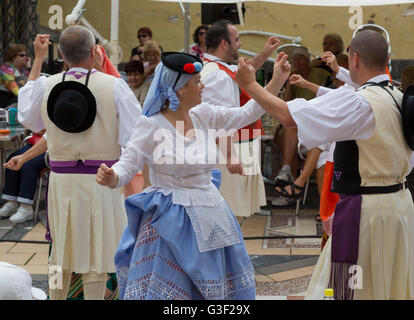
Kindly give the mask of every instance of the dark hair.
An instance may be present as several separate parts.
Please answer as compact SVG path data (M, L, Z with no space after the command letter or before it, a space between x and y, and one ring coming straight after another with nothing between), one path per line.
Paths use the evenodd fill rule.
M388 59L388 45L385 39L382 34L376 31L370 30L363 30L356 35L351 41L349 46L350 50L350 54L356 52L359 56L363 64L367 67L373 70L380 71L384 70L386 66Z
M193 34L193 39L195 43L200 44L199 42L198 35L200 31L204 29L204 30L208 31L208 29L209 29L207 25L202 25L198 26L195 30Z
M224 19L216 21L213 25L212 23L211 27L208 30L206 36L206 42L207 50L213 49L217 49L223 39L225 39L229 44L230 42L230 38L228 29L228 25L234 25L231 21Z
M337 47L337 52L332 52L336 55L343 52L344 48L344 44L342 39L340 35L333 33L329 33L325 35L323 39L323 41L324 43L326 39L329 38L333 39L335 41L336 49Z
M4 62L11 62L17 56L19 52L24 51L26 51L26 46L23 44L13 44L6 50L4 58Z
M149 35L151 38L152 36L152 32L150 28L148 27L142 27L138 29L137 34L138 35L140 33L145 33Z
M143 74L144 72L144 67L142 61L134 60L130 60L125 66L125 71L127 74L130 73L138 73Z

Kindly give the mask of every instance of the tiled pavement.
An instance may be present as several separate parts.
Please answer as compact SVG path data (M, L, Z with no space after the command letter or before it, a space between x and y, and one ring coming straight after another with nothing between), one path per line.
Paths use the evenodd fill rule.
M295 245L287 245L287 241L280 247L265 245L266 240L260 239L256 240L244 240L255 271L257 299L303 299L312 273L320 252L319 248L306 248ZM297 218L291 208L273 208L271 216L256 215L242 220L241 227L244 237L258 237L266 235L289 234L308 234L312 228L309 218L309 213L314 214L308 209L302 210ZM23 267L32 275L34 285L47 291L47 261L49 245L41 243L0 242L0 261L5 261ZM0 239L20 240L45 241L45 214L42 210L39 214L39 222L30 221L13 226L7 219L0 220ZM280 228L281 233L269 233L266 227L278 221L279 216L284 222L287 215L298 221L305 219L306 223L293 228L291 224L287 225L284 231ZM301 239L301 243L314 243L320 239ZM316 222L313 222L313 234L316 234Z

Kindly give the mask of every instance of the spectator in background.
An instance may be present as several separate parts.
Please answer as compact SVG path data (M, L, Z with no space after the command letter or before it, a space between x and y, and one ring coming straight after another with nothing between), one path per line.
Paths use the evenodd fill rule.
M137 30L137 37L139 41L140 45L132 49L131 54L131 60L143 60L143 52L142 50L145 43L152 40L152 32L150 28L148 27L143 27Z
M143 58L145 62L144 63L144 80L148 82L151 82L154 76L154 71L156 67L161 60L161 49L159 45L154 41L147 41L143 47Z
M134 93L140 103L141 106L143 106L145 99L147 93L151 82L144 81L144 67L141 61L132 60L125 65L125 71L127 75L128 81L129 86Z
M208 26L204 25L199 25L196 29L193 35L193 39L196 44L190 48L189 53L198 57L203 60L204 54L207 50L206 41L206 34L208 30Z
M0 218L6 218L10 217L9 221L13 223L18 223L34 219L33 218L33 209L34 197L36 190L38 177L40 173L46 166L44 157L45 153L43 153L25 163L22 168L18 171L7 169L5 171L5 185L3 190L2 199L7 200L7 201L0 210ZM8 161L13 157L23 154L35 144L39 141L45 130L43 130L39 133L34 135L28 140L28 144L10 155L7 160Z
M285 198L289 199L289 202L293 204L294 200L300 199L306 183L316 168L316 182L319 196L321 196L324 174L324 170L328 155L329 150L331 143L328 143L308 150L302 144L300 148L301 157L306 154L306 158L304 160L304 164L300 174L291 184L283 188L279 188L279 192L283 194ZM293 74L288 82L302 88L306 88L319 96L325 93L319 86L304 79L299 75ZM348 56L341 53L336 56L336 61L335 65L348 69ZM335 77L337 72L333 71L333 84L329 88L334 89L344 86L344 82ZM331 59L327 52L323 56L325 61L329 58ZM320 220L319 214L315 219Z
M278 192L285 197L277 198L271 202L276 206L285 206L293 203L286 198L287 194L292 194L290 190L284 188L290 186L292 182L296 180L299 163L298 162L298 140L296 127L290 127L283 130L281 136L279 136L280 130L276 130L275 141L282 153L282 166L275 180ZM293 69L292 74L297 74L301 76L306 80L319 86L323 86L330 75L329 71L319 68L311 67L310 60L310 55L306 47L298 47L293 52ZM302 98L309 100L315 97L315 93L305 88L293 85L288 82L283 96L284 101L289 101L298 98ZM296 200L300 198L303 190L302 186L298 186L297 196L293 195L293 199ZM318 150L312 151L311 154L315 153L318 154L326 150L321 146ZM319 156L315 156L317 160Z
M322 45L323 47L323 52L327 52L327 51L331 52L336 56L342 53L344 49L344 44L343 40L340 35L333 33L329 33L324 36ZM311 67L321 68L326 70L331 73L332 71L326 63L322 61L323 60L319 57L311 62Z
M26 52L26 48L24 44L13 44L5 51L4 62L0 67L0 108L4 108L16 102L18 94L19 88L25 84L29 73L27 71L30 67L31 60Z

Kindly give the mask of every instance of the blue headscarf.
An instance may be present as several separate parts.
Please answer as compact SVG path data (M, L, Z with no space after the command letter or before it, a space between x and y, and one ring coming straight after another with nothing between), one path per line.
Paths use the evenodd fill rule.
M195 67L192 71L192 73L180 72L172 69L172 67L179 70L183 70L182 66L174 65L164 59L166 56L174 54L176 56L180 56L185 59L186 57L191 56L190 60L199 59L193 56L183 53L172 53L162 53L162 61L157 66L154 73L154 77L148 91L144 102L142 114L148 117L160 112L165 104L167 99L169 100L169 108L174 111L177 110L180 103L176 93L176 91L186 84L193 74L201 71L202 66L200 62L193 63ZM164 61L168 64L166 66Z
M169 108L174 111L178 108L180 102L175 92L172 88L179 74L179 73L166 67L161 61L157 66L155 70L155 75L146 96L144 103L142 114L149 117L161 111L161 110L165 104L167 99L169 100ZM188 74L182 74L180 78L175 87L175 91L179 89L190 79L192 75Z

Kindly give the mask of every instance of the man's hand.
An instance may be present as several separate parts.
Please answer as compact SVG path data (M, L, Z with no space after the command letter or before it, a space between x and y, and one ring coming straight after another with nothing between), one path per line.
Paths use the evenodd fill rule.
M296 74L294 74L290 77L289 82L290 83L288 84L297 86L301 88L305 88L306 84L307 81L300 75Z
M336 57L334 54L329 51L325 52L324 52L321 57L322 61L323 61L336 73L340 72L339 71L339 66L337 62Z
M237 164L227 163L226 166L228 170L231 174L238 174L244 176L244 170L242 164Z
M119 175L115 174L114 169L107 167L103 162L97 172L96 179L97 183L101 185L106 186L110 188L114 188L117 186L118 182L118 176Z
M246 58L242 57L239 57L238 63L238 67L237 78L239 84L244 88L245 88L254 83L256 83L256 71L254 67L248 62Z
M34 46L35 58L39 58L43 60L45 58L48 51L49 44L51 44L50 40L49 42L50 36L49 34L37 34L34 42Z
M18 155L13 157L9 160L9 161L3 164L4 167L11 170L18 171L19 171L26 161L25 160L23 155Z
M275 80L279 80L279 79L284 82L283 83L289 78L291 71L291 66L288 60L288 55L283 52L280 52L276 58L275 60L273 72L273 77Z
M269 55L267 56L271 56L272 53L277 49L280 44L280 40L275 36L270 36L267 40L264 47L264 51Z

